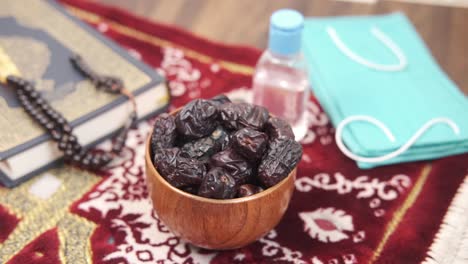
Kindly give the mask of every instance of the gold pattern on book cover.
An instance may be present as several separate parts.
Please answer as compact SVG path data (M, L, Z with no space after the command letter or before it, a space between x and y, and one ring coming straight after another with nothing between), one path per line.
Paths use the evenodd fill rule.
M52 92L54 89L54 80L42 78L50 64L51 58L51 52L46 44L33 38L13 36L5 37L0 36L0 82L5 84L7 75L21 76L29 80L33 80L36 85L36 89L47 92ZM23 51L27 48L27 52ZM71 82L70 85L74 85Z
M17 217L22 219L13 231L3 243L0 243L0 263L6 263L26 246L46 231L57 227L60 243L60 256L63 263L79 263L85 260L90 264L92 255L90 248L90 243L89 239L95 228L96 224L71 212L70 207L96 184L101 178L89 172L73 168L69 166L62 166L61 168L52 170L40 175L29 181L13 189L7 189L0 186L0 204L5 207ZM36 197L30 190L32 186L46 174L50 174L60 182L60 186L54 194L48 198L44 199Z
M13 18L19 26L33 30L40 30L68 49L83 56L92 66L95 70L103 74L119 76L124 82L129 90L133 91L149 83L151 79L148 75L130 63L95 37L45 1L15 0L17 1L5 1L0 9L0 19ZM44 73L52 62L47 61L53 51L46 43L39 40L22 36L2 36L0 31L0 45L10 57L21 74L35 82L39 89L50 91L66 92L60 100L52 100L51 104L69 120L72 121L91 113L116 100L118 96L97 91L90 82L85 80L77 83L69 83L61 84L60 89L54 88L55 84L53 80L44 79ZM35 138L44 133L42 129L30 119L20 107L11 107L5 99L0 95L0 125L2 129L0 139L0 152L6 151ZM64 66L70 58L60 58ZM28 65L23 62L26 57L30 60ZM0 89L10 89L1 85ZM55 96L52 92L47 96Z
M19 76L21 74L16 66L12 61L10 57L1 46L2 39L0 37L0 82L5 83L8 76L11 75Z

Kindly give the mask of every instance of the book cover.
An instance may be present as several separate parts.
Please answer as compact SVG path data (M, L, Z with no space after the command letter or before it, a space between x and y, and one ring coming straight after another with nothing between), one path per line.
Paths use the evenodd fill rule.
M127 101L126 97L106 93L99 91L74 68L69 59L74 53L78 53L91 65L93 69L102 74L117 76L123 80L128 90L137 95L153 88L165 81L153 69L130 56L125 50L90 27L67 13L61 6L54 1L32 1L21 0L3 2L0 11L0 46L19 70L22 76L34 82L37 88L50 103L59 112L75 127L86 122L91 119L104 113ZM46 132L29 117L16 100L14 91L10 88L0 84L0 162L51 139ZM150 114L164 110L169 102L169 93L166 86L164 93L161 97L164 101L159 108ZM13 182L0 171L0 182L7 186L12 186ZM34 172L20 179L22 181L38 172ZM100 138L93 143L104 139Z

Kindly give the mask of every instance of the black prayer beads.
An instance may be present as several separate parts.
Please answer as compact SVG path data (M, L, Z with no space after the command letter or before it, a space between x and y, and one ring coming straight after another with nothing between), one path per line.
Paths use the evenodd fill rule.
M107 152L92 150L86 150L81 146L73 132L73 128L65 118L51 106L35 88L33 84L23 78L16 76L7 76L7 84L15 90L18 101L29 115L33 119L48 132L51 137L57 144L59 150L63 152L65 161L83 169L96 170L108 164L114 156L118 155L123 149L128 132L137 120L136 108L133 96L124 90L123 83L120 79L109 76L102 76L94 72L83 60L79 55L75 55L71 60L74 66L86 77L90 79L97 88L110 93L122 93L129 97L134 107L127 121L115 137L111 151Z

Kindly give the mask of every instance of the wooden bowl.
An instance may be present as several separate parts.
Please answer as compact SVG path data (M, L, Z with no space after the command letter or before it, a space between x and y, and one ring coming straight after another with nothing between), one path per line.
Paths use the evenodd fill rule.
M147 184L154 209L158 216L173 233L193 244L200 247L210 249L233 249L242 247L253 242L266 234L278 224L285 212L292 196L296 174L296 167L286 178L276 185L252 196L225 200L212 199L196 196L178 189L169 184L158 172L153 164L150 149L150 135L146 143L146 152L145 156Z

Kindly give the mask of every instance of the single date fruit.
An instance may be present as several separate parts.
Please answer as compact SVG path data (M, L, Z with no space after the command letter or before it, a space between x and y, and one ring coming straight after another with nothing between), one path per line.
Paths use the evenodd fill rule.
M151 137L151 145L152 153L156 153L158 149L166 148L170 148L174 146L176 135L176 129L174 116L164 113L157 117L155 121L153 129L153 133Z
M186 138L191 139L201 138L210 135L215 129L217 125L217 120L218 112L215 104L208 100L200 99L196 99L187 104L176 116L175 121L177 132L182 136Z
M195 140L196 141L191 141L183 145L181 149L184 154L191 158L203 159L211 156L215 153L225 148L226 144L228 144L229 140L229 134L221 127L219 127L215 130L214 130L210 136Z
M295 137L293 131L291 127L285 120L275 117L270 117L268 121L265 126L267 132L270 138L270 139L285 138L289 138L294 139Z
M262 191L263 191L263 188L260 188L262 187L251 184L245 184L240 186L238 192L237 197L245 197L253 195Z
M223 126L229 129L234 130L238 129L238 126L237 121L243 110L239 105L240 104L231 103L227 103L218 107L219 113L219 117Z
M267 109L263 107L246 103L226 103L220 106L219 105L220 119L224 126L229 129L236 130L246 127L250 127L258 130L262 130L269 117L269 113Z
M154 159L154 163L156 168L163 178L165 178L169 183L175 187L179 188L185 186L194 185L198 185L202 182L203 178L206 173L206 169L205 164L195 159L188 158L181 155L181 152L179 148L171 148L167 149L160 149L155 152Z
M221 199L229 199L234 198L237 192L237 187L235 179L231 176L228 173L225 169L219 167L215 167L210 170L205 176L199 188L198 195L204 197L208 198Z
M219 95L218 95L210 99L211 101L217 105L225 104L226 103L230 103L231 101L226 95L222 94L221 94Z
M257 161L257 160L261 159L267 147L268 143L268 136L264 133L255 130L251 128L243 128L234 133L232 141L233 146L235 150L249 160Z
M237 184L242 184L246 182L251 178L253 170L251 166L242 156L238 154L232 149L227 149L217 153L212 156L210 162L211 168L216 167L222 167L235 179Z
M302 146L293 139L285 138L278 139L271 140L268 150L258 168L258 177L262 184L267 187L270 187L278 183L289 175L289 174L294 168L300 160L302 156Z

